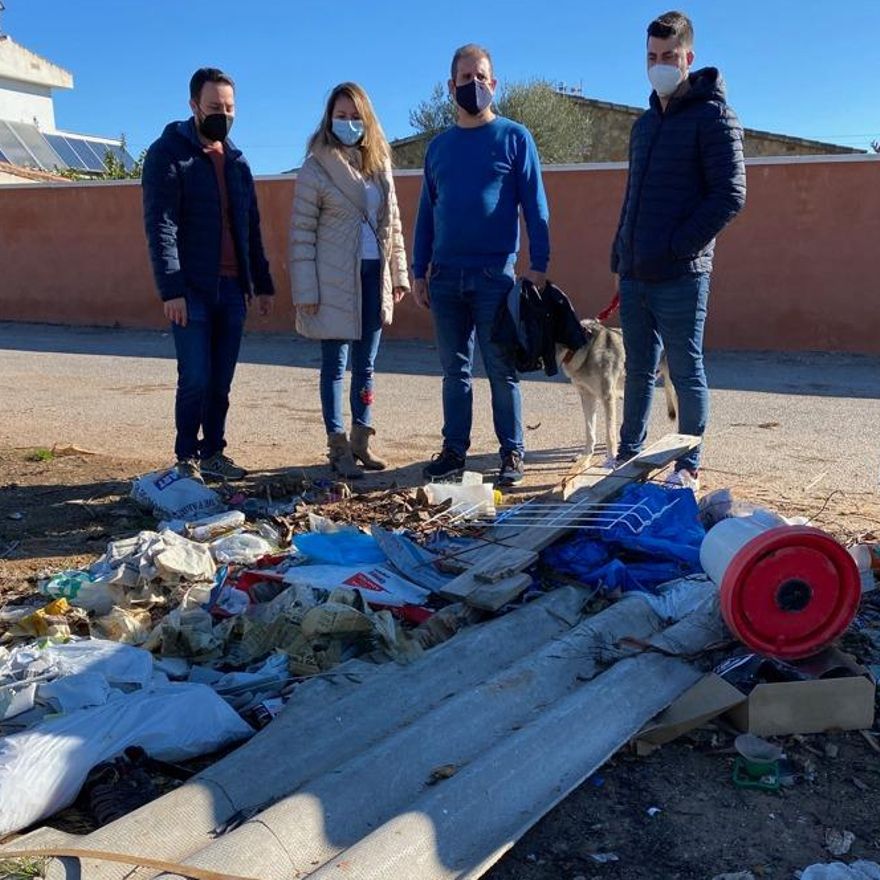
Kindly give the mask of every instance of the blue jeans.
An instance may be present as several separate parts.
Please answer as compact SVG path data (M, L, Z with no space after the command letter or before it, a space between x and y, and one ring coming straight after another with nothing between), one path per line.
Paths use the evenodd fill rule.
M324 423L328 434L343 433L345 429L342 412L343 381L350 350L351 354L351 371L350 404L353 424L371 426L371 407L374 400L374 365L381 337L381 262L377 260L361 260L361 273L362 334L360 340L321 340L321 353L320 394Z
M502 456L510 452L523 453L522 404L519 382L513 359L491 340L492 328L499 306L505 301L514 281L512 269L460 269L433 265L429 282L430 299L443 375L443 446L464 457L470 445L473 401L472 379L475 339L478 343L490 385L494 427Z
M642 282L624 279L620 283L620 311L626 357L626 378L619 458L629 458L641 451L646 438L655 380L661 350L665 349L671 378L678 397L680 433L703 436L709 413L709 396L703 360L703 340L710 283L708 273L658 283ZM676 469L698 470L700 461L700 447L676 461Z
M176 433L175 452L178 459L207 458L225 449L225 423L229 405L229 394L238 358L246 312L245 297L237 278L221 278L216 299L187 298L187 323L185 327L173 323L172 328L177 357L178 375L175 410Z

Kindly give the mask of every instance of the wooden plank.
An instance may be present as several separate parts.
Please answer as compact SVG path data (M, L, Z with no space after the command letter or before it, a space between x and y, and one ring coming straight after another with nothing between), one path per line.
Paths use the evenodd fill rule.
M692 435L668 434L650 446L637 456L613 471L605 473L609 477L626 477L628 482L635 482L648 476L652 471L662 469L699 445L702 439ZM563 494L564 499L578 501L579 494L583 490L592 488L603 479L596 480L591 472L566 479Z
M494 577L500 569L504 572L505 587L515 585L513 570L520 560L512 555L517 551L526 551L535 555L570 531L569 519L573 522L592 506L608 500L632 483L645 479L651 472L664 467L701 443L699 436L669 434L614 471L601 476L591 485L579 488L569 496L570 513L566 513L565 505L545 515L554 522L552 526L533 525L526 527L498 525L489 530L486 536L488 542L479 554L474 554L471 568L446 584L439 593L445 598L455 601L470 601L470 596ZM499 587L498 594L508 596L509 591ZM521 571L533 562L529 562L514 570ZM516 597L506 598L502 604Z
M517 597L528 588L532 580L531 574L520 573L493 583L478 585L466 598L467 604L480 609L490 611L496 611Z
M482 569L475 574L478 580L489 583L502 579L523 570L536 561L536 554L532 551L509 545L506 541L504 545L483 545L460 554L446 557L439 566L441 570L461 574L469 571L478 563Z
M547 494L547 500L564 500L577 488L588 485L593 485L611 472L611 469L592 465L595 455L583 455L577 459L562 478Z

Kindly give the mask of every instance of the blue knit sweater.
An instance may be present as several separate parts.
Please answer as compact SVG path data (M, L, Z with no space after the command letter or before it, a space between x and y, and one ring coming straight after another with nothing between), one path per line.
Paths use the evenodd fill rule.
M549 211L541 177L540 162L534 140L524 126L502 117L497 117L491 122L475 128L452 127L437 135L429 145L424 162L424 178L415 233L413 272L416 279L425 277L429 263L457 268L501 268L513 262L519 249L519 208L523 212L529 239L530 267L537 271L545 271L549 260Z

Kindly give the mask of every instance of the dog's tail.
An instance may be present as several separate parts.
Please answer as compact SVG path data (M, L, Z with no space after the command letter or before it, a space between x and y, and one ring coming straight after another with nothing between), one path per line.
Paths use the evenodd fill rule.
M671 421L676 421L678 412L678 403L676 393L670 377L666 353L662 352L659 367L659 371L662 376L668 416Z

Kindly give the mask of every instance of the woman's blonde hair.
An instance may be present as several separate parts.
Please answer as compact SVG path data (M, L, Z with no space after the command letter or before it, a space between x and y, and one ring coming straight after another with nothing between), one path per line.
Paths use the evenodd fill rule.
M391 151L386 137L379 122L367 93L361 86L353 82L345 82L336 86L331 92L327 100L323 117L318 127L309 140L308 145L308 153L322 146L339 149L344 146L335 136L332 131L333 112L337 99L341 96L346 96L353 102L364 124L364 136L358 145L361 155L361 171L365 177L371 177L389 164L391 160Z

